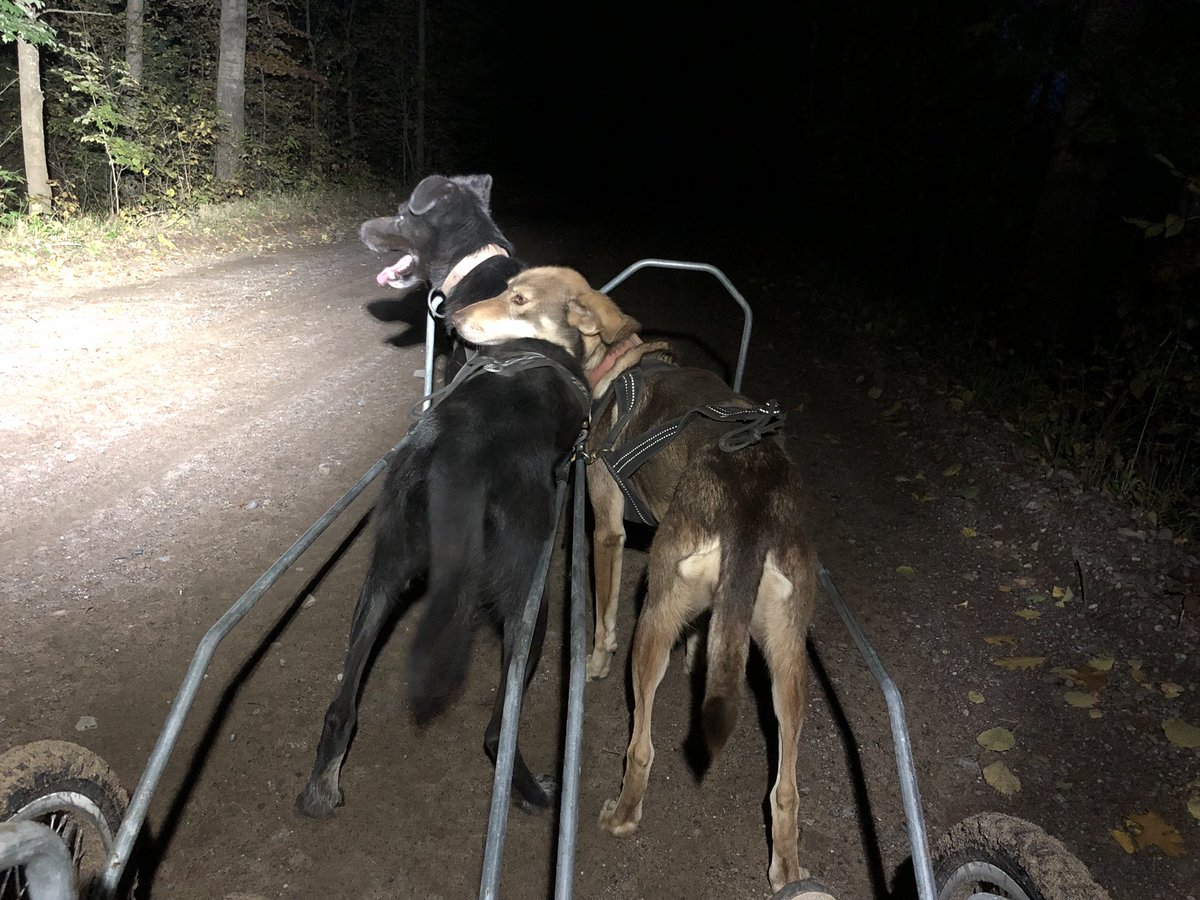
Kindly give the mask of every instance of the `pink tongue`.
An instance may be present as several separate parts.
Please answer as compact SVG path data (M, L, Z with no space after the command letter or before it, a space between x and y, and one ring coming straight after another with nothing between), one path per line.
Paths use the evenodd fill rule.
M414 261L410 254L406 254L393 265L382 270L377 276L377 282L380 286L384 286L404 275L408 274L412 270Z

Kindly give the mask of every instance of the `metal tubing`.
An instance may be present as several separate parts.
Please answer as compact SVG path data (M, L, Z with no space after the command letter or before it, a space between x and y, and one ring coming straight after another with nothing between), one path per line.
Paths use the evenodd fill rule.
M46 825L35 821L20 820L0 823L0 873L20 867L30 900L76 900L75 868L71 855L59 835Z
M646 258L633 263L601 288L601 292L606 294L634 273L644 268L659 268L707 272L717 278L742 309L744 321L738 360L732 385L733 389L740 392L752 327L753 315L748 303L723 272L711 264L652 258Z
M431 395L433 387L435 321L432 313L427 311L425 342L425 358L423 384L423 396L427 399ZM431 400L425 399L422 406L422 411L428 411Z
M276 561L209 630L199 643L169 712L167 720L151 754L117 835L116 841L107 863L103 881L103 895L110 897L115 895L135 841L146 816L150 802L217 645L250 610L260 598L292 564L393 460L407 439L407 435L383 457Z
M434 350L435 334L436 328L434 319L444 317L443 309L445 302L445 296L438 290L434 289L429 292L426 303L427 309L425 341L423 392L424 400L422 406L422 411L427 411L432 402L429 398L433 390L433 380L435 355Z
M908 828L913 860L914 873L920 900L936 900L937 896L930 858L926 828L918 788L916 771L900 692L868 638L823 564L819 571L819 578L826 592L850 633L873 675L882 689L888 709L902 797Z
M571 577L571 592L569 622L569 674L564 755L561 779L561 800L559 812L559 837L554 900L570 900L573 894L580 785L586 639L585 610L586 558L587 543L585 529L585 461L580 454L574 464Z
M527 597L507 672L500 738L497 754L480 889L480 900L496 900L499 896L500 872L507 827L514 762L525 675L531 641L542 600L543 591L557 532L556 526L547 537ZM557 484L554 523L560 520L565 504L567 482L565 478Z

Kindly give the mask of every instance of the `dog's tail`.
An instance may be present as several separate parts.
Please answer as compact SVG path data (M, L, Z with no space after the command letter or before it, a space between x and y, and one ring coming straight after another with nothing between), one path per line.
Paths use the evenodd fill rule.
M431 472L427 510L429 523L430 561L424 611L410 652L408 690L411 707L420 723L438 714L464 682L469 662L473 633L472 615L479 573L473 571L481 554L484 524L484 486L471 478L438 477L437 464Z
M701 712L701 719L710 763L716 758L732 732L737 720L750 642L750 625L763 571L766 550L757 548L753 540L739 546L736 540L722 545L721 573L715 590L706 651L707 669L705 696Z

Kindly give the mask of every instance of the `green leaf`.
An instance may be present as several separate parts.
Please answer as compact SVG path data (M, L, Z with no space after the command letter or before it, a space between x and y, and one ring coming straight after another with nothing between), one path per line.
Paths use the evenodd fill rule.
M1169 238L1176 236L1183 230L1185 223L1184 218L1176 214L1170 214L1165 217L1164 226L1165 230L1164 237Z

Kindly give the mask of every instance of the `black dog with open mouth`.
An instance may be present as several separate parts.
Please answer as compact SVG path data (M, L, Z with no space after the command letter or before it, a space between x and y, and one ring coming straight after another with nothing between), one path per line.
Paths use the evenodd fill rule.
M491 175L448 176L432 175L422 180L394 216L371 219L360 225L360 238L373 251L400 254L394 263L381 270L377 277L378 283L406 292L426 283L445 296L444 312L448 315L475 301L495 296L504 290L508 279L526 267L513 257L513 247L494 222L490 213Z

